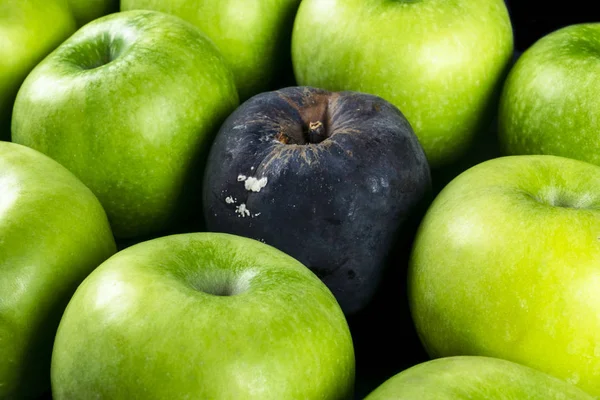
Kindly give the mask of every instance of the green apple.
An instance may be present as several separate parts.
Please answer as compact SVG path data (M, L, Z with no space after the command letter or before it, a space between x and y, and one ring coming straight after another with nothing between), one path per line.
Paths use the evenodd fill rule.
M365 398L366 400L526 400L593 400L594 398L580 389L564 381L542 372L510 361L490 357L472 356L457 356L436 359L418 364L391 377Z
M292 37L292 58L297 84L321 87L332 91L349 90L365 92L377 95L396 105L410 121L423 146L431 166L437 169L462 157L478 132L488 128L497 110L497 100L504 77L510 65L513 52L513 39L511 23L504 0L303 0L300 6L295 20Z
M121 10L146 9L160 11L176 15L196 25L213 40L233 70L240 99L245 100L254 95L270 89L283 78L279 75L287 74L293 75L290 56L290 44L293 22L300 0L125 0L121 0Z
M600 165L600 143L597 138L600 127L600 118L598 117L600 84L598 77L600 69L600 23L586 23L567 26L548 34L537 41L521 55L509 74L503 89L499 111L499 139L504 155L539 154L547 154L573 158Z
M102 16L119 11L119 0L67 0L78 25L80 27Z
M0 140L10 140L10 125L12 110L16 94L23 81L34 66L64 40L75 31L75 23L67 5L64 0L0 0Z
M49 388L51 354L54 337L65 307L77 287L90 272L115 252L115 244L105 212L92 192L69 171L45 155L26 147L8 142L0 142L0 399L32 398Z
M106 210L116 238L141 237L168 229L193 208L198 208L199 188L197 195L190 188L199 187L205 155L220 124L239 104L232 73L216 48L197 28L177 17L153 11L132 11L112 14L95 20L80 29L39 64L29 75L19 91L15 104L12 123L12 140L43 152L63 164L92 189Z
M550 155L502 156L479 164L462 173L448 184L434 200L421 223L413 246L408 277L408 290L411 312L418 333L430 357L477 355L503 358L538 369L577 385L595 396L600 396L600 275L600 167L582 161Z
M80 285L63 315L55 342L52 361L52 387L54 400L101 399L119 400L144 399L287 399L351 399L354 385L354 349L348 326L340 307L327 287L308 269L298 261L273 247L252 239L228 234L202 232L166 236L140 243L121 251L101 265Z

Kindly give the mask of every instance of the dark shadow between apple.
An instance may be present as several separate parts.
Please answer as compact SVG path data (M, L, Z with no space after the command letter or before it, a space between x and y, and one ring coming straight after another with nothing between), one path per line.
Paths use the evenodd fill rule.
M407 273L412 245L420 223L433 199L433 191L430 191L404 223L396 239L396 244L389 255L378 290L365 309L347 317L354 343L356 360L356 399L362 399L389 378L401 371L419 363L429 360L429 357L421 343L411 317L407 293Z

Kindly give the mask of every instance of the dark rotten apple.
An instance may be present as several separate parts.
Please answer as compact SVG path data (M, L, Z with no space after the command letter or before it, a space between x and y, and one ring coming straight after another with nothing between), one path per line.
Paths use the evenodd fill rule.
M236 234L257 239L278 248L299 260L319 276L334 294L347 315L363 309L376 290L389 253L406 218L428 192L431 186L429 169L424 152L408 121L396 107L376 96L355 92L331 92L309 87L292 87L257 95L242 104L223 124L212 146L205 173L203 192L206 223L209 230Z

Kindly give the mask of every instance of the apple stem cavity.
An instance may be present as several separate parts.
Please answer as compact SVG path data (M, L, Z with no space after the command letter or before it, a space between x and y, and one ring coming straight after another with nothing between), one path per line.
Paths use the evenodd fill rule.
M535 201L548 206L560 208L579 209L584 209L595 208L594 203L595 197L587 193L571 193L562 191L554 187L550 186L541 190L536 196L531 196Z
M95 44L95 51L91 52L78 52L78 55L84 53L91 54L91 55L76 61L77 63L82 70L92 70L106 65L117 59L122 54L124 45L123 41L117 38L110 37L108 34L103 34Z
M288 132L279 132L276 136L276 140L284 144L308 145L313 144L318 144L327 139L330 135L323 121L319 120L310 122L299 131L295 130Z
M309 143L319 143L323 141L327 137L326 132L324 125L321 121L316 121L314 122L310 122L308 128L308 139Z
M188 280L194 290L210 295L224 297L229 297L238 295L248 291L252 280L256 274L256 272L252 270L246 270L241 275L231 276L228 274L218 274L215 276L207 277L209 276L193 277Z
M338 96L335 94L321 94L305 98L300 102L295 102L289 99L286 99L292 107L296 109L300 115L302 123L292 126L288 126L286 130L280 131L274 138L279 142L288 145L305 145L318 144L329 138L332 134L329 128L329 103L332 98Z
M233 296L240 293L235 290L235 286L224 283L223 283L209 287L207 287L204 285L192 285L194 289L200 292L211 295L224 297Z

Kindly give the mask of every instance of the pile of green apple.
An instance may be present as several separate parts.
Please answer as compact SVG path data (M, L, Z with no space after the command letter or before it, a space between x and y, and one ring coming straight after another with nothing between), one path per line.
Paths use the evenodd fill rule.
M32 0L0 0L0 399L319 399L323 400L478 399L600 399L600 108L600 22L573 25L551 32L516 57L510 15L504 0ZM426 357L417 361L409 356L416 344L406 339L413 330ZM384 369L367 363L380 359Z

